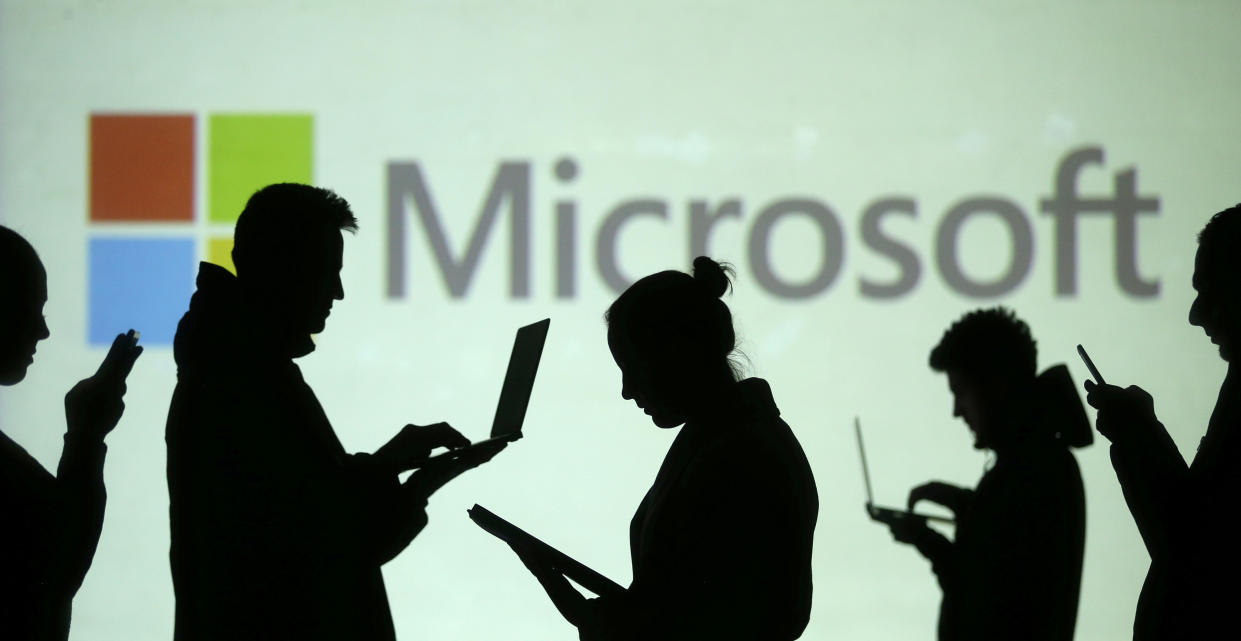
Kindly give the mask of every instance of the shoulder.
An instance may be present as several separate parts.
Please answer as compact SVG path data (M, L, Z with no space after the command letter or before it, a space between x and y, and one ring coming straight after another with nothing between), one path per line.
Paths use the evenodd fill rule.
M1002 470L997 466L997 471L1008 492L1024 495L1027 500L1037 502L1047 501L1058 503L1084 501L1084 487L1079 467L1075 457L1068 448L1057 446L1035 448L1018 455Z
M31 487L31 483L37 484L50 483L54 481L53 475L49 472L30 454L22 447L0 431L0 477L5 478L6 482L22 483L26 487Z
M1081 481L1080 469L1075 457L1069 448L1057 445L1038 448L1029 458L1030 472L1068 481L1076 480L1079 485Z
M721 433L707 443L697 452L688 469L691 478L745 491L777 492L782 494L796 491L808 483L813 484L813 477L806 455L788 425L778 417L773 416L762 419L742 421L719 427Z

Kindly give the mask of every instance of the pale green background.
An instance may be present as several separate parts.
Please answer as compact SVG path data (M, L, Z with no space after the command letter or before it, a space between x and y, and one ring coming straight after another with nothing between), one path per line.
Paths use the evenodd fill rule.
M348 448L373 449L403 423L447 420L476 438L489 424L513 327L548 315L554 319L523 442L433 499L430 528L384 571L401 639L575 639L511 552L467 521L463 509L480 501L621 582L629 580L627 525L673 434L657 432L619 393L619 379L606 348L601 314L612 298L594 269L594 235L605 212L622 199L652 195L670 202L670 222L639 221L625 231L620 254L627 274L688 267L688 200L741 198L745 219L719 227L710 252L740 266L733 308L754 373L767 378L816 469L821 503L815 558L815 606L806 639L931 639L940 595L926 563L866 518L850 420L863 416L878 499L898 504L908 488L931 477L973 484L986 463L952 413L945 381L926 367L926 354L947 324L970 307L999 301L1017 308L1039 338L1041 365L1067 361L1079 381L1086 375L1071 349L1084 342L1110 381L1145 385L1182 451L1191 456L1212 407L1224 367L1200 331L1186 324L1195 234L1209 214L1241 200L1237 159L1241 6L1235 0L1019 2L367 2L38 2L0 4L0 220L24 233L41 252L49 273L51 331L25 383L0 392L2 428L52 468L59 453L61 395L103 356L85 345L87 115L92 111L249 112L309 113L314 117L314 178L350 199L363 227L345 246L345 291L304 370ZM169 349L148 349L130 377L127 414L109 440L107 520L93 568L75 602L74 640L168 639L173 629L162 425L176 373ZM533 297L519 302L507 298L507 250L498 226L467 298L449 299L418 227L411 228L408 298L384 299L385 167L390 160L419 160L457 248L461 248L498 161L533 161ZM1038 211L1062 155L1083 144L1104 146L1107 165L1082 172L1081 193L1109 194L1113 172L1136 166L1140 193L1159 196L1162 213L1140 223L1140 268L1164 284L1158 300L1134 300L1121 293L1113 275L1112 226L1102 219L1083 221L1078 297L1053 297L1052 226ZM951 293L935 269L931 242L937 221L951 204L975 194L999 194L1022 206L1035 228L1035 267L1020 289L998 301L975 301ZM827 202L845 223L845 265L833 287L809 302L779 302L758 290L744 250L749 225L763 204L793 194ZM1089 520L1078 639L1126 639L1147 561L1102 446L1078 453L1087 487ZM860 298L858 280L891 278L891 264L861 244L857 221L868 202L902 194L918 201L917 220L892 221L891 231L917 248L924 272L913 294L889 303ZM565 198L579 204L580 295L569 302L553 297L552 211ZM1002 228L979 220L962 235L965 268L979 277L996 273L1007 258ZM812 273L818 240L792 220L773 236L776 269L792 279ZM582 171L571 185L556 183L551 167L563 154L576 157ZM161 227L121 227L118 232L171 233ZM200 242L219 229L199 222Z

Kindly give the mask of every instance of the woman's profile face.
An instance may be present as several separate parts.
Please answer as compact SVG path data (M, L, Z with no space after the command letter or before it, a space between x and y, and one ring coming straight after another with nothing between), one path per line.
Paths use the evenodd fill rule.
M0 322L0 385L12 385L24 379L35 354L37 342L48 337L49 332L42 312L47 299L46 274L41 264L34 263L27 268L5 276L18 279L18 283L6 283L3 289L11 293L3 303L4 310Z
M686 422L687 376L682 359L677 358L676 350L641 344L628 337L626 333L609 328L608 337L609 347L622 376L622 398L632 401L648 415L656 426L662 428L676 427Z

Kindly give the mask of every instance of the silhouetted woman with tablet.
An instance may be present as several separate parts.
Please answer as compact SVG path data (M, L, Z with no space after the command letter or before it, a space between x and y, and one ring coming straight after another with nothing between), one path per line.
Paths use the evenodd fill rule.
M517 550L563 614L588 640L735 639L791 640L800 636L808 621L811 602L811 548L819 504L812 473L798 441L780 416L766 381L755 378L741 380L731 356L737 346L730 311L720 298L730 286L728 274L717 262L703 256L695 259L693 275L668 270L642 278L622 294L607 311L609 347L622 374L622 397L635 402L658 428L681 427L652 485L631 521L630 535L634 580L625 595L586 600L552 565L532 551Z

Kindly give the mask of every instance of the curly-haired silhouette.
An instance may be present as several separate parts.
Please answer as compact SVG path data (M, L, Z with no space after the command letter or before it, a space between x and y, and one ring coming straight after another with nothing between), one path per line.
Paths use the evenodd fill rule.
M52 475L6 434L0 433L0 639L61 640L68 638L72 600L91 565L102 526L106 500L103 471L106 448L103 438L116 426L122 414L126 378L140 351L132 330L126 335L118 335L96 374L77 383L65 397L67 430L56 476ZM0 352L0 385L11 386L23 380L34 358L37 343L50 335L42 313L47 299L47 274L34 249L16 232L0 226Z
M310 334L322 331L334 301L345 298L341 279L343 231L357 228L347 202L329 190L299 184L276 184L253 194L237 222L233 255L237 277L218 266L202 263L190 307L179 324L174 346L179 375L167 422L172 574L176 596L176 640L319 639L362 641L393 639L394 632L380 567L403 550L427 523L426 499L449 479L495 455L498 446L454 459L425 463L430 451L437 446L460 447L469 442L448 425L407 426L375 454L347 454L293 360L314 350ZM397 474L421 467L402 484Z
M1096 428L1111 441L1111 459L1127 503L1152 561L1135 611L1134 638L1138 641L1173 639L1228 638L1237 633L1235 609L1237 580L1241 573L1241 548L1235 540L1241 529L1241 515L1236 507L1241 496L1241 390L1237 365L1241 343L1241 203L1214 215L1200 233L1192 284L1197 293L1189 311L1189 323L1201 327L1229 366L1213 413L1191 465L1187 465L1163 425L1156 417L1151 396L1135 385L1124 389L1087 380L1088 402L1098 409Z
M995 461L973 490L935 481L914 488L907 499L910 511L921 499L942 505L953 511L957 527L952 540L929 527L924 519L909 517L884 519L897 541L913 544L930 562L943 592L938 629L940 641L1008 640L1055 641L1072 639L1076 621L1085 535L1085 499L1079 468L1068 447L1086 445L1092 440L1080 400L1064 366L1058 366L1036 377L1036 345L1026 324L1005 308L972 311L951 326L929 356L932 369L946 373L954 401L954 416L961 417L975 437L975 448L995 451Z
M586 600L547 559L533 551L514 548L544 587L565 618L577 626L583 639L680 640L688 639L784 641L798 638L808 623L811 601L811 550L818 509L817 491L807 459L788 425L780 417L767 383L760 379L740 380L730 356L736 345L730 312L721 299L730 283L720 264L701 256L694 261L694 276L672 270L640 279L615 301L607 313L609 346L622 375L622 398L633 400L658 428L682 427L667 454L653 484L632 519L630 534L634 579L625 594Z

